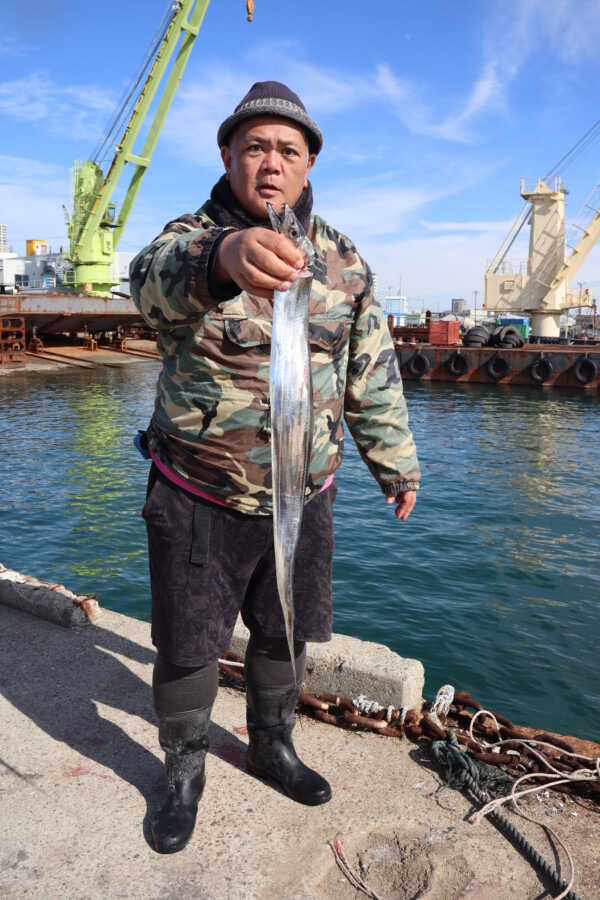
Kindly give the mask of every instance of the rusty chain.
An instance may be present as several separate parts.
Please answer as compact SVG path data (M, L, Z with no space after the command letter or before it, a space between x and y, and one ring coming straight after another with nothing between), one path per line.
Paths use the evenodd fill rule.
M353 730L372 730L385 737L440 740L447 740L450 732L455 733L458 742L473 759L503 768L515 778L524 772L541 773L557 770L570 774L588 767L590 759L576 753L575 748L566 740L544 732L535 733L533 738L517 727L505 716L486 710L464 690L456 690L447 714L440 712L430 715L435 702L426 701L420 709L381 709L371 714L361 713L352 700L338 695L326 693L317 696L301 689L298 700L300 713L336 727ZM231 685L241 688L245 685L243 668L228 666L227 661L242 664L244 659L229 651L219 663L220 672ZM584 781L558 785L553 789L560 792L582 794L600 799L600 783ZM503 746L490 751L486 744L496 742L500 737Z

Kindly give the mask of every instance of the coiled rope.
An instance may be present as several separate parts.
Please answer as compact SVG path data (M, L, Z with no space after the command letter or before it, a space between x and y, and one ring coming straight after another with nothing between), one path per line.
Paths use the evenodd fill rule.
M487 804L490 799L485 790L496 791L506 796L511 792L513 783L507 775L494 767L483 762L472 759L460 750L460 746L454 732L450 730L446 741L433 741L432 750L435 757L446 769L446 779L449 786L457 789L468 788L480 802ZM502 814L495 808L489 808L489 813L516 844L532 861L562 892L556 900L563 898L570 900L581 900L571 887L574 877L572 860L569 856L572 874L569 885L529 842L521 832Z
M472 699L468 691L457 691L450 685L445 685L439 690L434 703L424 703L423 710L385 707L363 695L351 700L332 694L313 695L301 690L299 697L300 707L321 721L343 728L371 728L381 735L401 738L405 734L415 739L426 736L437 739L432 743L440 761L447 766L449 787L468 788L485 805L470 817L472 824L478 824L485 815L492 815L514 842L562 891L553 900L580 900L572 888L575 876L573 861L568 849L559 836L545 823L544 828L563 847L571 869L570 883L566 883L532 846L510 821L497 812L497 806L510 801L522 817L536 824L542 824L524 813L519 807L518 798L543 788L570 783L597 793L600 780L600 756L591 757L574 751L567 741L551 735L539 734L532 739L519 732L506 717L491 712ZM240 670L244 660L229 651L219 662L219 669L239 688L245 678ZM530 771L515 781L497 767L508 765L514 772L518 767L522 772L527 763L526 758L513 748L520 743L525 752L547 768L548 772ZM470 715L469 739L453 728L465 729L460 725L449 727L448 714L459 717L466 705L478 711ZM571 759L578 768L570 774L557 768L542 748L550 751L561 760ZM526 778L555 779L549 782L516 794L516 788ZM480 735L475 738L474 725L481 716L493 721L494 729L479 724ZM329 842L341 868L345 868L339 850L343 850L341 840L336 850L336 842ZM377 897L367 885L351 882L359 890L371 897ZM459 740L476 755L477 759L460 750ZM490 801L484 789L502 796ZM510 739L501 740L500 726ZM499 740L488 742L482 735L492 740L497 735Z

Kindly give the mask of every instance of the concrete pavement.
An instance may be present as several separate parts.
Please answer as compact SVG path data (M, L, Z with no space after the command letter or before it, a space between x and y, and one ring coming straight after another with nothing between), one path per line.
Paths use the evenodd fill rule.
M361 897L339 870L328 842L341 831L349 860L380 898L420 896L442 900L458 897L497 900L557 896L518 852L488 821L476 828L464 820L472 808L466 797L444 787L427 751L427 744L340 730L302 717L294 733L299 755L330 779L335 797L325 806L310 809L293 803L279 789L246 773L243 693L221 686L211 725L206 787L193 839L184 852L163 858L151 848L149 816L162 791L163 770L150 691L153 657L148 624L103 610L96 623L66 628L0 604L0 893L1 897L119 898L219 900L223 898L281 898L334 900ZM566 839L576 864L576 887L581 897L600 897L600 819L597 806L552 795L530 806ZM517 818L519 826L549 861L556 862L541 829ZM379 652L371 646L375 668Z

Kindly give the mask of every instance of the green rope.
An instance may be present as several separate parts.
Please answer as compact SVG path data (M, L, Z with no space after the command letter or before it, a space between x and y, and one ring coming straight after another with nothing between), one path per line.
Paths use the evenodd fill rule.
M488 803L489 797L484 791L489 791L500 796L509 795L513 783L509 776L492 766L473 759L461 750L454 732L449 731L447 741L433 741L432 748L435 759L446 769L446 780L449 786L456 789L469 788L481 803ZM527 840L524 836L506 817L496 810L492 810L490 814L514 841L517 845L550 880L563 891L567 888L567 884L556 871ZM565 895L570 900L581 900L572 889Z

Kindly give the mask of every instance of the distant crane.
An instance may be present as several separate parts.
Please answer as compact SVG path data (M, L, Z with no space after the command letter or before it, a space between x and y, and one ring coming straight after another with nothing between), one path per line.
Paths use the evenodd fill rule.
M73 198L72 214L65 213L70 243L68 258L74 267L66 273L69 285L77 292L99 296L110 296L111 288L117 284L110 276L115 250L121 238L143 178L148 167L160 133L200 28L210 0L177 0L169 3L158 30L146 54L131 90L125 94L113 119L90 160L76 162L72 174L71 187ZM137 156L133 151L133 146L174 53L179 44L179 49L163 87L159 102L141 152ZM133 166L129 183L118 214L111 197L127 163ZM108 171L105 177L101 165L113 142L121 133ZM251 22L254 8L254 0L246 0L246 11Z
M521 180L521 195L526 203L497 254L488 267L485 277L485 309L492 311L522 312L531 315L531 333L534 338L558 337L560 318L564 310L578 306L594 306L588 291L580 290L578 295L569 294L568 286L600 237L600 181L596 185L577 216L567 239L565 235L565 198L567 193L560 176L556 173L559 166L564 168L600 137L600 119L559 163L551 173L533 184ZM525 223L530 225L529 251L527 259L516 263L505 259Z
M169 6L143 62L135 84L120 106L92 159L76 163L72 173L73 210L68 225L70 242L69 255L73 268L69 273L71 285L78 292L107 296L116 282L110 279L115 250L121 237L168 111L202 22L209 0L180 0ZM133 146L172 56L179 42L180 48L163 89L160 101L140 155L133 154ZM134 166L126 193L118 217L111 197L127 162ZM125 127L106 176L100 166L100 156L123 126L126 117ZM137 90L146 71L146 77L141 90Z

